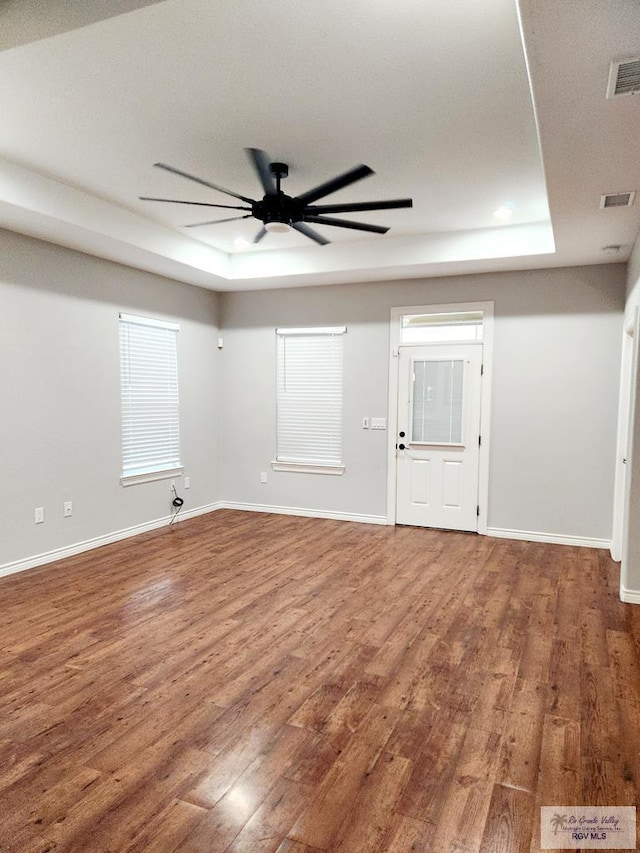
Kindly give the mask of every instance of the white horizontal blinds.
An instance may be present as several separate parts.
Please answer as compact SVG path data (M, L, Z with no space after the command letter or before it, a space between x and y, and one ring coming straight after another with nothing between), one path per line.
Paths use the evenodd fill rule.
M277 329L277 461L282 462L331 466L342 464L342 398L343 376L343 337L346 327L325 327L321 328Z
M180 466L177 343L178 325L129 315L120 314L120 340L123 477L172 469Z
M458 444L462 442L463 360L454 359L450 360L414 360L412 404L412 443L454 443Z

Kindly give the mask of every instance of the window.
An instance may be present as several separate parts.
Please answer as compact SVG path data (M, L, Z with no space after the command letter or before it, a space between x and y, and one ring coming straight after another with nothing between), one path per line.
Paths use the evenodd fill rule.
M179 431L177 341L179 325L142 317L120 314L120 348L123 464L121 483L125 485L172 476L181 472Z
M483 337L483 315L481 311L443 314L403 315L401 323L400 344L481 342Z
M463 389L464 359L438 360L415 359L413 365L412 444L462 444Z
M276 470L302 470L313 473L343 474L344 470L342 462L342 396L343 374L343 337L347 327L338 327L277 329L277 455L272 467Z

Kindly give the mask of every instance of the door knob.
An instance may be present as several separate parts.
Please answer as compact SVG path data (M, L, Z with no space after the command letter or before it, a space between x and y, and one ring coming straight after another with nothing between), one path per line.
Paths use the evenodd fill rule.
M405 449L405 445L404 443L400 443L398 446L398 447L400 450L404 450Z

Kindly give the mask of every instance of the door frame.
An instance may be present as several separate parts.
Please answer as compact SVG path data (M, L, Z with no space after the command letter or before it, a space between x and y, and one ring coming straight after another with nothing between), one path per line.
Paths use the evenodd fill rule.
M390 325L388 423L387 488L387 524L396 525L396 511L397 485L396 474L398 414L398 364L401 324L402 316L410 314L448 314L462 312L483 312L483 372L481 394L480 426L482 441L479 454L478 493L479 512L478 521L478 533L486 536L488 525L490 424L492 376L493 368L493 354L494 302L467 302L431 305L392 307L390 314Z
M619 562L623 559L626 549L626 540L628 524L627 505L627 497L630 467L629 463L632 419L632 414L635 398L635 385L633 378L637 370L638 345L636 331L638 327L638 309L636 308L630 321L626 322L623 329L617 440L612 535L610 552L613 560Z

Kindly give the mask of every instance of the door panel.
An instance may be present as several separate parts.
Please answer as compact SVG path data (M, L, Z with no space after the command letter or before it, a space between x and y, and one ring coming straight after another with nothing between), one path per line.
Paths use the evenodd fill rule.
M401 347L399 352L397 486L397 523L462 530L477 530L477 507L482 344L450 344Z
M429 460L411 460L411 500L413 504L418 505L428 506L430 502L431 468Z
M463 473L461 469L461 462L458 460L443 460L443 476L442 503L444 507L461 510L463 505L462 488L462 481Z

